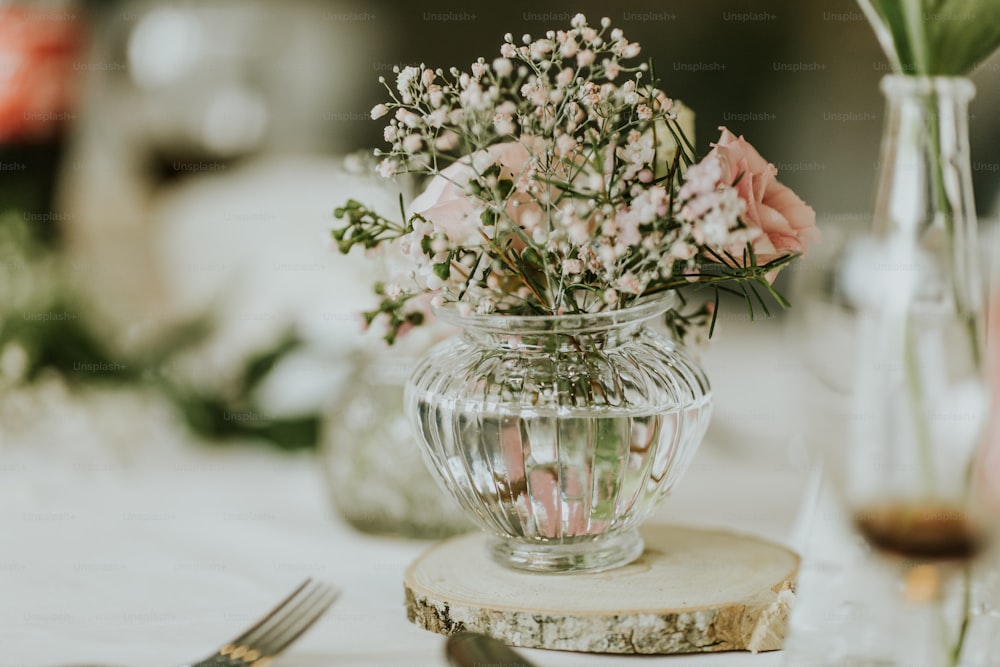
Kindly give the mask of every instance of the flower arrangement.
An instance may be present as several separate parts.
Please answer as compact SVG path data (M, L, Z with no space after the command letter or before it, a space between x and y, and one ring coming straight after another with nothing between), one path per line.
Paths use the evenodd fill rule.
M705 286L714 289L714 300L673 320L680 334L694 325L715 324L720 292L734 292L745 298L752 315L756 304L766 309L766 294L783 306L787 303L772 286L775 276L818 237L813 210L776 178L777 170L746 141L725 129L709 153L699 160L680 120L686 109L657 88L650 63L631 64L641 50L606 18L593 27L578 13L567 30L550 31L536 40L525 34L520 44L508 33L495 60L478 59L468 71L407 67L398 69L394 88L382 79L391 99L372 110L372 118L390 117L383 134L391 149L376 152L382 177L411 172L430 178L424 190L406 207L400 202L401 221L392 221L353 199L334 212L346 225L332 231L339 250L391 248L396 275L377 287L380 304L365 315L366 322L386 324L388 341L425 320L427 309L452 304L463 314L553 315L621 309L648 295Z

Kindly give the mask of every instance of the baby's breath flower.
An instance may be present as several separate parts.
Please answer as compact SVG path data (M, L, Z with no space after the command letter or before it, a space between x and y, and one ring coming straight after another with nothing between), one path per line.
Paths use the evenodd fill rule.
M647 292L677 289L709 279L698 270L703 262L717 263L720 252L743 258L746 243L756 243L761 231L742 222L747 207L736 188L722 178L729 173L716 156L696 163L687 140L675 141L683 132L676 110L690 114L643 76L645 65L625 65L622 60L638 56L642 50L604 17L596 29L579 13L565 30L547 30L542 37L505 35L496 59L478 58L465 72L457 68L394 67L395 85L385 84L390 100L372 108L372 118L391 116L382 133L388 145L376 170L385 177L411 171L431 177L423 193L408 206L405 220L395 224L356 203L345 208L350 226L337 232L338 248L394 246L403 264L383 291L382 317L403 323L412 296L424 295L421 308L456 303L460 312L526 314L589 312L626 307ZM767 268L733 266L743 280L764 280Z
M618 279L616 284L618 289L624 292L636 295L640 294L643 287L638 277L632 272L626 273Z
M493 69L499 77L507 77L513 72L513 66L510 60L506 57L502 58L498 58L493 61Z
M497 114L494 118L494 124L499 135L503 136L512 135L516 130L516 126L512 119L508 116L503 114Z
M578 144L575 138L570 134L563 134L557 138L556 145L561 155L571 155L575 154L578 148Z
M410 134L403 139L403 149L410 153L419 151L423 145L423 138L418 134Z
M401 108L396 110L395 118L408 127L413 128L420 126L421 119L418 115L411 111Z
M380 176L387 178L394 176L397 168L395 161L388 159L384 159L377 165L377 171Z
M572 68L566 67L560 71L556 78L556 83L561 87L568 87L574 80L575 72Z
M434 145L437 150L448 152L456 148L460 142L460 138L458 134L452 131L446 131L434 140Z
M420 74L420 69L412 66L408 66L399 71L397 76L396 87L398 92L402 95L407 95L411 84Z
M547 40L538 40L529 45L529 51L533 60L538 61L542 61L552 51L553 45L551 41Z

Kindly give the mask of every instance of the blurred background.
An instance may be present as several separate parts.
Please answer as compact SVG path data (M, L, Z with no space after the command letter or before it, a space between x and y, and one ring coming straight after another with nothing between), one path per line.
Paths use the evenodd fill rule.
M154 419L208 441L265 441L290 449L315 447L326 412L365 351L378 355L378 341L361 334L355 312L367 303L374 270L362 258L336 256L328 241L333 209L349 197L375 202L390 212L407 186L345 171L344 155L381 146L381 123L370 120L369 109L384 98L378 76L391 79L394 65L466 66L479 56L494 57L505 32L536 34L566 26L578 10L595 22L604 14L642 45L667 93L697 111L697 147L704 153L722 125L746 137L779 168L779 177L813 206L829 239L841 229L866 223L874 192L884 102L877 85L889 68L854 0L808 3L791 0L676 0L672 2L525 2L480 3L287 0L177 0L168 2L3 2L0 6L0 393L0 444L59 440L65 428L77 435L90 428L122 442L122 457ZM980 64L973 78L980 90L972 108L972 156L978 209L983 219L995 219L1000 169L1000 58ZM61 398L99 387L69 421L47 419Z

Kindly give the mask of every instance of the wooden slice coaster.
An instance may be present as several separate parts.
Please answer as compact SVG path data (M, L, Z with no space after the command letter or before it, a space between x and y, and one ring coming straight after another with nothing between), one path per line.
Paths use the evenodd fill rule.
M642 528L646 549L638 561L608 572L577 574L536 574L504 568L488 557L485 534L466 535L433 545L408 568L404 580L408 620L426 629L445 635L464 630L484 632L515 646L599 653L660 654L746 650L755 652L780 649L784 639L799 560L798 555L784 547L759 538L716 530L656 524Z

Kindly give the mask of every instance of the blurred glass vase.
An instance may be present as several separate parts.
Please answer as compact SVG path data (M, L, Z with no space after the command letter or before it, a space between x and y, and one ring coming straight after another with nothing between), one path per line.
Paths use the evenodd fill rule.
M800 298L808 304L798 311L807 360L818 380L806 394L819 423L812 437L822 444L825 470L844 503L854 529L867 543L821 541L814 559L826 559L814 578L813 616L796 621L788 664L834 664L972 667L994 663L981 659L995 635L995 589L980 584L988 579L997 513L984 488L983 456L990 398L985 337L985 273L978 268L987 254L979 242L971 175L967 106L976 91L966 78L893 75L883 78L882 89L887 99L875 207L869 229L839 230L843 242L825 247L826 261L800 276ZM828 627L834 614L840 623L835 633Z
M897 610L882 617L904 625L886 632L908 640L884 642L864 664L958 665L966 653L966 637L973 620L971 559L983 552L992 533L989 507L976 480L989 399L986 371L983 284L972 187L968 125L968 103L976 91L966 78L891 75L883 79L882 89L887 98L879 180L871 233L855 240L844 259L845 293L855 309L856 324L854 385L844 467L839 480L856 529L882 558L879 562L895 574L893 594L872 603Z
M439 317L463 328L464 334L435 346L419 363L407 387L407 408L435 474L477 524L493 535L490 550L494 559L505 566L541 572L600 571L627 564L641 555L644 546L637 529L681 477L704 435L710 413L711 393L705 375L677 344L646 326L674 305L674 296L657 297L619 311L551 316L459 315L457 310L441 309Z
M474 527L463 516L453 499L440 489L423 462L421 454L403 410L404 384L416 362L408 353L383 347L379 352L360 353L345 384L345 389L327 416L322 445L324 466L334 507L347 522L362 532L422 539L441 538L470 530Z
M969 154L967 104L974 94L974 85L965 78L889 76L881 84L888 101L879 184L871 237L854 248L849 289L859 315L855 411L866 419L856 419L846 479L848 500L856 508L858 529L877 547L927 557L970 555L980 541L977 517L970 513L970 485L988 402L985 380L983 303Z

